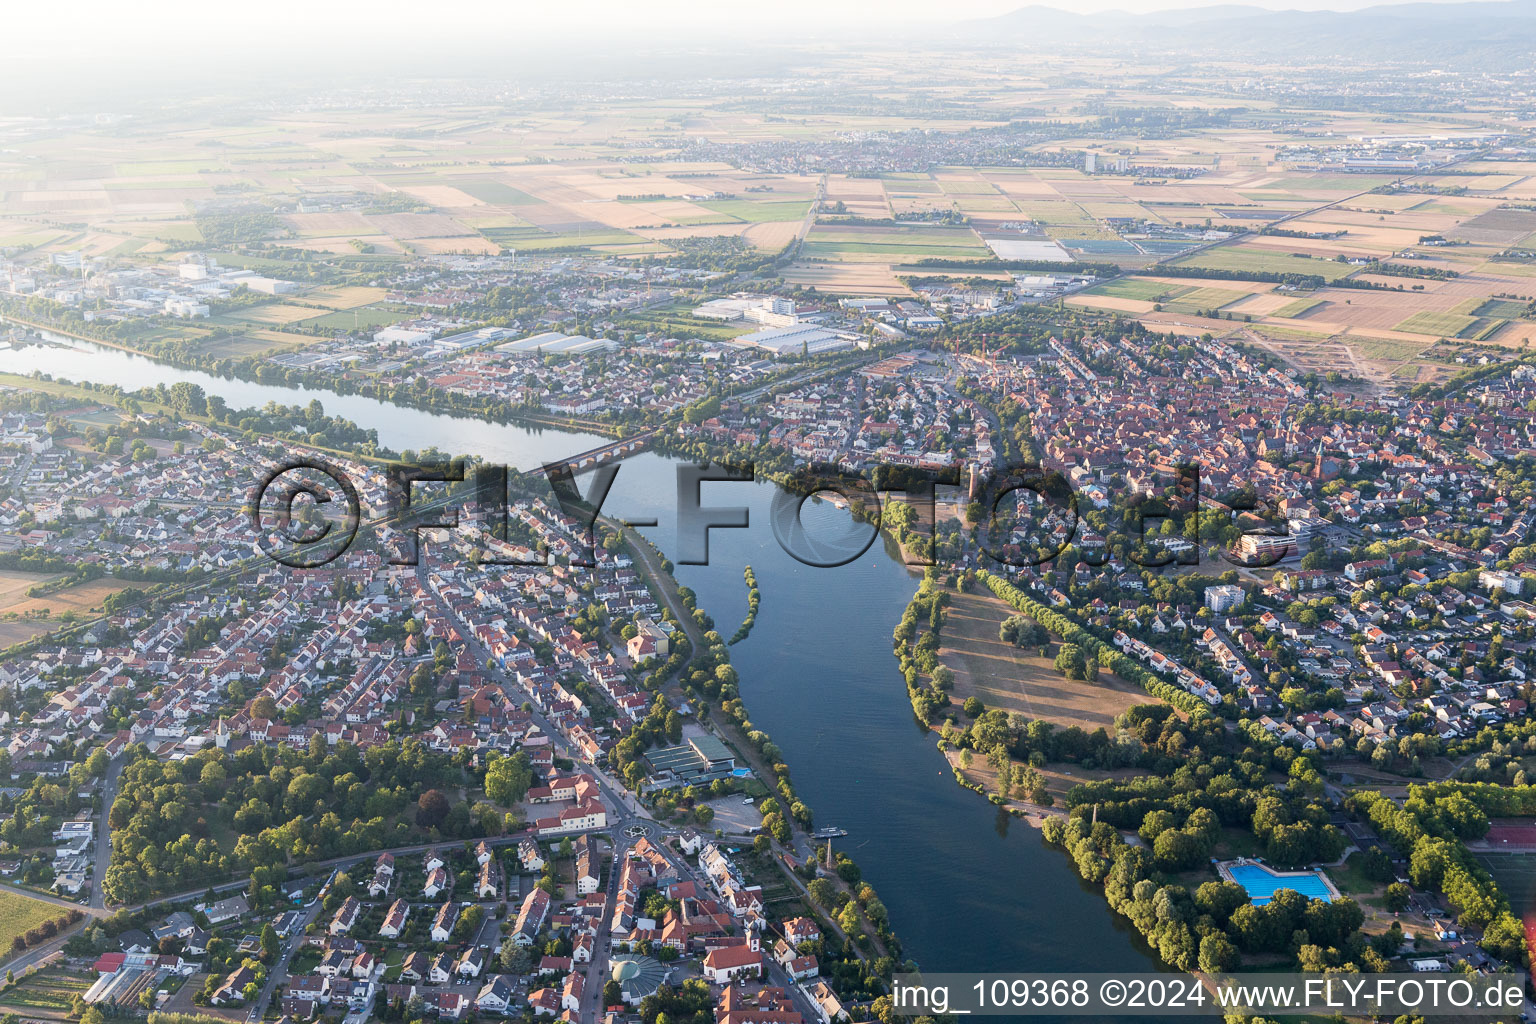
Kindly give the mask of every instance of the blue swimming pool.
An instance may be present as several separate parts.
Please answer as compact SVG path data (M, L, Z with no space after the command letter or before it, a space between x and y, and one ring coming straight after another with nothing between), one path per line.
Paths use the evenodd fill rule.
M1263 866L1250 864L1234 864L1227 867L1232 880L1243 886L1249 893L1255 905L1267 905L1277 890L1289 888L1308 898L1331 902L1332 894L1327 884L1318 872L1296 874L1276 875Z

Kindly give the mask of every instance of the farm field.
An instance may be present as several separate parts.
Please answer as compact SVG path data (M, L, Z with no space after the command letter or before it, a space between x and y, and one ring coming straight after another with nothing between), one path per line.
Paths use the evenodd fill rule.
M14 939L47 921L56 919L68 912L62 908L15 892L0 890L0 949L10 950Z
M1320 276L1329 281L1346 276L1353 269L1348 265L1329 260L1306 258L1249 246L1239 245L1213 248L1176 261L1177 266L1219 270Z
M1136 278L1121 278L1087 289L1079 294L1089 296L1105 296L1154 302L1162 299L1175 297L1185 291L1189 290L1188 286L1166 284L1162 282Z
M918 227L869 227L819 223L811 232L800 251L801 257L807 259L830 259L842 262L896 263L931 257L951 259L985 259L991 254L975 233L966 228Z
M1292 300L1272 311L1271 315L1282 318L1296 318L1304 315L1322 304L1321 300L1308 297Z
M1071 123L1098 94L1066 77L997 92L983 116L878 115L831 110L814 117L759 113L704 95L678 99L660 110L630 98L600 108L531 99L517 108L455 101L391 111L314 111L301 118L269 116L184 137L175 130L116 138L108 161L89 130L63 140L60 160L39 160L40 146L25 140L0 167L0 240L44 255L70 251L130 263L174 264L186 252L209 251L224 265L307 282L304 292L214 318L233 335L203 341L203 352L230 359L314 344L303 331L376 330L413 312L386 304L383 282L408 262L516 253L538 261L587 254L618 262L682 251L686 239L735 237L762 253L781 253L811 226L782 280L835 295L910 296L904 276L1006 279L981 239L1030 242L1068 260L1112 264L1133 275L1072 295L1068 305L1134 316L1156 329L1198 333L1248 321L1271 341L1307 346L1334 337L1338 367L1382 378L1440 373L1441 363L1368 357L1366 342L1423 344L1442 337L1515 349L1536 339L1536 322L1521 315L1536 292L1536 265L1505 251L1536 239L1536 161L1476 158L1406 184L1388 175L1336 173L1284 155L1297 136L1248 110L1231 123L1139 133L1133 145L1088 117L1078 129L1013 136L969 165L962 157L971 138L1022 124ZM1421 115L1304 110L1308 137L1448 133L1467 128ZM1278 292L1271 283L1157 276L1159 257L1181 268L1364 278L1392 291L1323 288L1311 294ZM867 168L817 152L788 158L778 151L806 144L832 153L860 138L884 147L904 135L957 138L957 153L904 167L894 145ZM270 214L272 236L212 244L218 222L197 210L235 188ZM1373 275L1334 257L1378 259L1445 272L1440 279ZM929 257L976 263L975 271L914 267ZM342 274L308 276L306 266L318 252ZM1171 103L1204 109L1199 89ZM1086 151L1100 155L1096 172L1071 156ZM1192 255L1184 250L1215 241L1214 229L1231 237ZM177 324L176 337L200 337L199 327Z
M383 288L360 286L336 286L316 289L305 294L304 301L334 309L346 310L379 302L385 298L386 292Z
M783 269L781 273L787 283L792 285L813 286L821 291L836 294L909 297L913 292L897 278L892 266L881 264L809 263L795 263ZM920 268L910 268L909 272L917 273Z
M19 979L16 985L0 994L0 1011L15 1014L23 1019L42 1020L68 1020L73 1012L74 996L83 996L93 982L88 978L53 966Z
M387 326L409 318L411 313L369 306L360 306L321 315L302 321L302 327L318 327L330 330L347 330L365 328L377 328Z
M1396 330L1425 335L1438 335L1444 337L1457 337L1476 322L1475 317L1449 312L1426 312L1414 314L1395 326Z

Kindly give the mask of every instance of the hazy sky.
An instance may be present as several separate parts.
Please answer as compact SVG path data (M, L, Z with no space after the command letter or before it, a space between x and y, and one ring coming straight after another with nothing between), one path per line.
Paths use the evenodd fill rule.
M1002 14L1027 4L1029 0L858 0L654 0L428 0L267 0L251 4L211 4L201 0L142 0L137 4L114 0L78 0L72 3L29 3L9 5L6 51L24 47L38 55L49 41L123 46L130 42L185 42L193 45L272 36L286 29L301 35L339 32L365 38L380 33L433 36L448 30L491 24L513 31L620 31L646 27L686 33L692 28L712 35L721 30L772 37L816 34L818 27L877 26L901 23L948 21ZM1045 6L1088 12L1113 9L1140 12L1211 5L1210 0L1058 0ZM1239 0L1250 5L1274 9L1354 10L1384 0Z
M249 100L318 83L387 85L398 79L449 77L583 79L779 73L775 56L808 45L865 40L885 49L928 29L1015 11L1030 0L676 0L259 0L241 5L200 0L94 0L11 2L5 4L0 44L0 111L51 114L66 109L114 110L130 104L238 94ZM1137 12L1212 5L1208 0L1058 0L1047 5L1087 13L1111 9ZM1355 10L1384 0L1239 0L1270 9ZM687 54L688 66L670 58Z

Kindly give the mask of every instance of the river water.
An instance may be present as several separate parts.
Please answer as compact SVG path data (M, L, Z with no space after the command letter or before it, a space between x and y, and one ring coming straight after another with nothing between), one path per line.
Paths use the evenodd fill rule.
M678 565L677 578L692 589L727 637L747 611L742 566L752 564L763 596L754 631L731 651L754 724L769 733L785 753L801 797L815 812L817 823L849 830L841 844L880 893L908 955L933 971L1131 971L1152 969L1154 962L1131 929L1108 910L1100 892L1081 883L1061 853L1044 847L1037 832L955 783L934 739L914 722L891 650L891 633L916 588L916 577L878 542L852 563L836 568L808 567L783 552L768 524L773 484L710 482L702 485L702 505L749 509L748 528L711 530L708 566ZM75 341L0 352L0 370L133 388L188 380L236 408L268 403L305 404L318 397L327 411L378 431L380 443L396 450L435 447L525 469L601 444L596 436L454 418L327 391L255 384L172 367L141 357ZM625 460L603 512L626 519L654 517L659 525L642 530L665 552L676 552L676 460L648 453ZM828 538L853 530L847 515L829 504L812 502L802 518L814 536Z

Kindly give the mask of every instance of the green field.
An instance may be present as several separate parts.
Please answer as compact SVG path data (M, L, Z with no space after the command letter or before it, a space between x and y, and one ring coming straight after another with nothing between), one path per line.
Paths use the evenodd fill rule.
M552 234L537 228L484 228L479 233L498 245L523 251L586 248L602 246L635 245L650 246L649 240L620 230L603 227L574 233Z
M843 227L833 224L815 229L802 247L801 256L848 262L879 262L883 256L895 260L917 259L930 256L944 258L986 258L991 253L970 229L919 226L889 228ZM859 256L870 257L860 261Z
M892 196L915 195L932 195L941 194L942 190L936 182L925 179L898 179L885 181L887 194ZM884 176L889 180L891 176Z
M1343 174L1331 175L1324 174L1293 178L1283 178L1274 184L1279 187L1292 191L1335 191L1357 193L1389 183L1396 179L1382 176Z
M1517 301L1501 299L1491 299L1484 302L1473 311L1475 315L1503 319L1517 319L1522 317L1527 308L1527 304Z
M1178 261L1174 265L1186 267L1245 272L1309 275L1320 276L1329 282L1345 276L1356 268L1330 260L1316 259L1239 246L1215 248Z
M408 318L412 314L367 306L351 310L338 311L302 321L304 327L320 327L328 329L348 330L355 328L370 328L387 326Z
M1491 318L1479 318L1459 336L1475 341L1485 341L1508 324L1507 320Z
M1090 217L1075 203L1064 200L1035 199L1017 198L1014 203L1023 215L1044 224L1056 226L1066 226L1097 227L1096 222Z
M1178 296L1185 292L1193 290L1185 286L1170 285L1165 283L1133 278L1122 278L1085 290L1082 295L1097 295L1147 301L1157 301Z
M202 350L205 354L215 358L239 359L297 347L265 339L243 336L227 336L202 344Z
M1351 347L1360 355L1367 359L1385 362L1400 362L1417 357L1428 347L1427 343L1377 338L1362 338L1358 341L1352 342Z
M536 205L542 201L502 182L487 178L449 178L447 183L482 202L503 206Z
M216 160L204 159L177 160L130 162L117 165L116 170L120 177L156 176L213 173L225 172L229 169Z
M1482 854L1477 857L1493 876L1501 891L1509 901L1517 916L1523 916L1536 910L1536 854Z
M1421 311L1398 323L1394 329L1400 331L1433 336L1450 337L1457 336L1476 322L1476 318L1461 314L1446 312Z
M1294 318L1299 317L1316 307L1322 305L1322 301L1310 298L1300 298L1292 301L1277 309L1271 315L1283 318Z
M985 248L979 238L968 228L954 228L934 226L908 225L893 227L876 227L844 226L834 222L817 225L807 241L831 243L859 243L892 244L911 246Z
M152 190L199 190L211 188L200 180L177 180L169 181L147 180L109 182L102 185L107 191Z
M1165 309L1170 312L1194 313L1198 310L1209 309L1217 309L1246 298L1250 292L1210 287L1194 288L1179 295L1175 300L1165 305Z
M0 950L10 950L13 939L48 920L57 918L67 913L65 909L32 898L8 891L0 891Z
M992 183L983 181L942 181L938 182L944 193L952 195L996 195L1000 192Z
M688 307L675 310L654 310L623 316L616 321L621 327L646 331L657 331L670 334L679 334L719 341L725 341L755 330L755 325L723 325L718 322L692 317Z
M695 204L717 213L749 223L763 223L797 221L805 217L810 207L810 201L782 201L758 202L747 200L720 200Z

